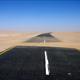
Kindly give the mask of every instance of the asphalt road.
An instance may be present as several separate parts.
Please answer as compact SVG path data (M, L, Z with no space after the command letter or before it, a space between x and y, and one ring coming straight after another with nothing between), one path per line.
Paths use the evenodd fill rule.
M75 49L62 48L54 47L53 48L49 47L34 47L22 46L18 46L11 50L6 52L0 56L0 80L80 80L80 51L79 51ZM49 75L46 75L46 70L45 63L46 65L45 56L44 52L46 51L47 58L48 62L48 65Z

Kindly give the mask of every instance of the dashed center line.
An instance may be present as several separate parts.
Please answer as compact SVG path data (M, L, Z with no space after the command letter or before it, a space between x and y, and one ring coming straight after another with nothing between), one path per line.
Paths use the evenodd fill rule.
M46 75L49 75L50 73L49 67L49 63L47 55L47 51L44 51L45 57L45 71Z

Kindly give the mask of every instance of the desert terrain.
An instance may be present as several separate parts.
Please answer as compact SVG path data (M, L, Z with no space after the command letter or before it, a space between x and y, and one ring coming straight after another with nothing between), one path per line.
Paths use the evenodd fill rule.
M0 52L5 50L6 49L11 48L9 47L13 47L19 44L25 40L27 40L28 38L32 38L31 37L36 35L37 34L39 33L33 33L35 32L31 33L23 33L9 32L0 32Z
M0 69L0 79L5 80L5 79L10 80L44 80L76 80L80 80L80 46L80 41L79 36L80 38L80 33L76 32L75 33L71 32L63 32L45 33L26 33L13 33L9 32L11 33L1 33L0 40L1 44L0 42L0 64L1 62Z
M0 32L0 52L5 51L3 50L7 49L11 47L18 46L43 46L58 47L73 48L75 48L79 50L80 50L80 32L53 32L50 34L56 37L56 38L60 40L60 42L46 42L45 44L43 43L33 43L31 42L32 43L28 42L25 43L24 41L29 39L37 35L41 34L41 32L37 33L39 32L26 33L22 33L12 32Z

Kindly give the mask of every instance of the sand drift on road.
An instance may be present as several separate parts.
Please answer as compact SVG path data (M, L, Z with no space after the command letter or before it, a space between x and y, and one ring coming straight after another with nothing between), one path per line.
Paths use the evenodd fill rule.
M14 48L13 49L8 51L1 55L0 56L0 80L80 80L80 52L78 50L74 49L65 48L51 47L53 48L49 47L34 47L22 46L18 46ZM49 75L46 75L46 70L47 70L45 66L46 61L45 60L45 56L44 51L46 51L47 58L48 62L48 65Z
M26 42L36 42L34 43L45 42L43 41L48 42L60 42L60 40L56 38L56 37L51 35L51 33L44 33L42 34L41 34L31 38L30 39L25 41Z

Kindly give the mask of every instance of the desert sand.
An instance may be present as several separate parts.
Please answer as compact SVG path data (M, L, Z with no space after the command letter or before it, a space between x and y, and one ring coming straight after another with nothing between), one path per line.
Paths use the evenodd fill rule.
M9 48L12 47L16 46L21 43L25 40L26 40L32 37L37 35L39 33L34 32L30 33L23 33L9 32L0 32L0 52L4 51L4 50Z
M60 42L50 42L43 44L45 43L30 43L26 42L26 44L24 41L31 38L32 37L33 37L40 34L40 32L38 33L39 32L25 33L10 32L0 32L0 52L5 51L3 50L7 49L11 47L18 46L43 46L58 47L73 48L75 48L79 50L80 50L80 32L52 32L51 34L60 40Z

